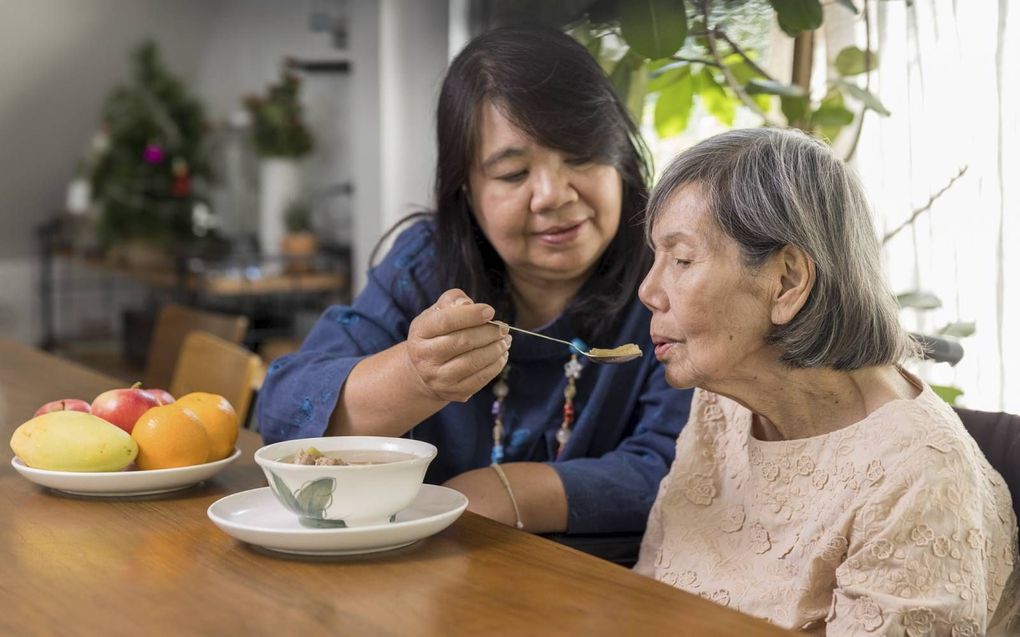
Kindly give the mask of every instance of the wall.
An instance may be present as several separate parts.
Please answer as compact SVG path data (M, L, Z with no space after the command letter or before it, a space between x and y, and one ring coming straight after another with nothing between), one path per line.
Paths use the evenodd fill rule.
M404 215L430 206L435 157L434 107L440 81L448 59L448 0L358 0L350 4L352 18L351 57L353 66L352 91L358 98L352 106L351 152L355 160L352 170L355 186L353 206L359 212L356 216L354 262L357 288L363 285L368 256L380 235Z

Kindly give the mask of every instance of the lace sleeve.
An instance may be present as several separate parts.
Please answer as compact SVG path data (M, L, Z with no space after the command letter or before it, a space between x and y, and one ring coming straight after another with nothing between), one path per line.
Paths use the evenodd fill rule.
M835 574L837 579L827 625L828 634L937 635L967 636L985 634L998 606L1015 562L1015 525L1008 502L1003 502L994 478L986 473L972 450L960 442L951 440L940 445L930 442L897 469L856 514L851 530L847 557Z

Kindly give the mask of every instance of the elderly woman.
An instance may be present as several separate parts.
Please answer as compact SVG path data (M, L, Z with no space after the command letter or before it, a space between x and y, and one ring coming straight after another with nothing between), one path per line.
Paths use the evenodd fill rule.
M1016 521L1005 482L989 465L952 410L926 384L897 365L915 347L898 324L896 304L882 281L878 246L861 185L826 146L800 133L760 129L735 131L709 139L679 156L666 171L650 199L647 228L656 259L640 290L640 298L653 312L651 327L656 357L665 365L667 381L674 387L697 387L689 421L678 438L675 462L658 490L636 569L661 581L789 628L836 634L980 634L1010 619L1016 596Z

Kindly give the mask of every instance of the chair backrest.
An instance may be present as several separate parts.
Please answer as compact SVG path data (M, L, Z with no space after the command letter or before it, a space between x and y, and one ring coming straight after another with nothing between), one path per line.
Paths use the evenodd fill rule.
M169 388L171 394L177 398L192 392L206 392L220 395L226 398L236 410L241 424L245 424L251 404L253 392L260 387L264 374L261 360L257 355L241 346L204 331L192 331L185 339Z
M983 412L958 407L954 408L965 427L975 440L993 468L1001 474L1011 492L1014 510L1020 520L1020 416L1001 412Z
M218 336L232 343L242 343L248 327L248 320L246 316L221 314L174 304L166 304L161 308L154 327L147 357L145 372L143 376L143 387L168 389L185 338L192 331L201 330Z

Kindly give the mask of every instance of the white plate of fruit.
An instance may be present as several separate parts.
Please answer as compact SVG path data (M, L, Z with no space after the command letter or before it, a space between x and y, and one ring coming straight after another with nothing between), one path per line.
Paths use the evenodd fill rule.
M183 489L210 478L240 456L241 451L235 448L239 427L238 415L227 400L215 394L196 392L175 399L163 390L145 390L136 385L130 388L116 389L99 394L91 403L78 399L53 401L39 408L33 418L15 429L10 445L15 454L11 464L22 476L39 485L74 494L94 496L136 496L157 494Z

